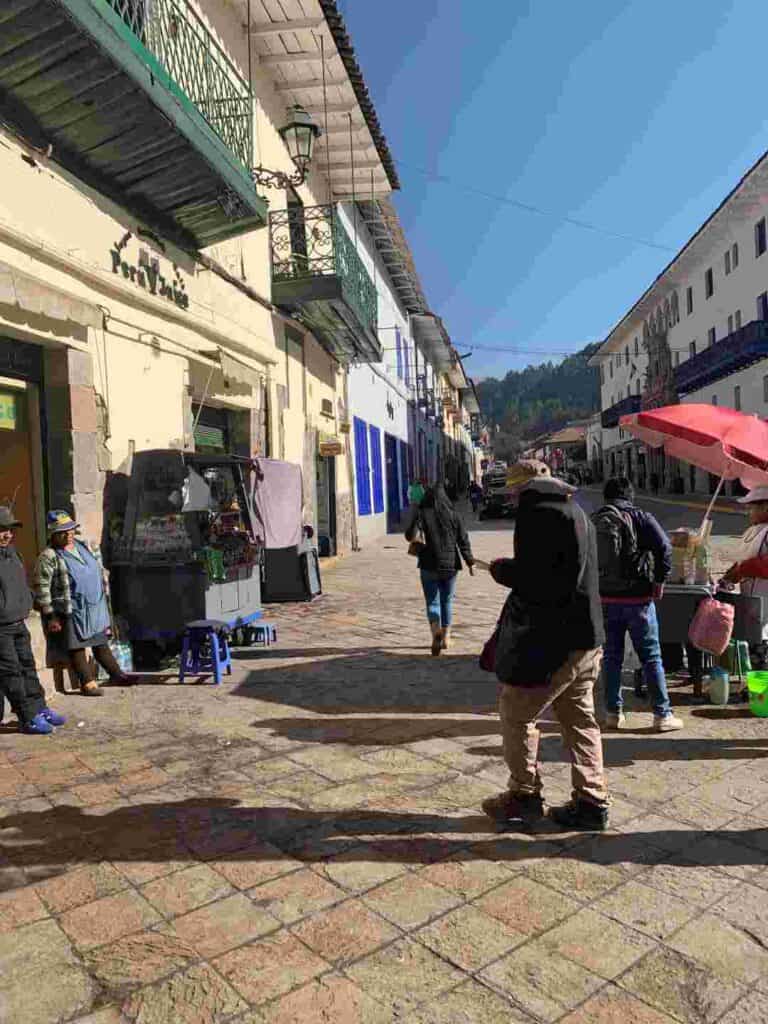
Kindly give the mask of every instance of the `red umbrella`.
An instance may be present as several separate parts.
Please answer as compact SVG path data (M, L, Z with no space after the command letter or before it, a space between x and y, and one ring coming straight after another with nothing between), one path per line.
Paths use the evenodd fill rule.
M721 477L720 483L710 505L711 510L724 479L740 479L745 486L752 487L768 484L768 422L752 414L745 414L732 409L704 404L691 403L663 407L622 417L619 426L652 447L662 447L669 456L680 459Z

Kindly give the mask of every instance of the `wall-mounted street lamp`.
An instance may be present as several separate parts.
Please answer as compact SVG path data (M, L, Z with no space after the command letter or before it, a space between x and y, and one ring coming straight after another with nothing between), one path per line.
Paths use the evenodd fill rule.
M306 110L298 104L288 108L289 121L279 132L297 169L293 175L259 166L253 169L252 173L255 183L267 187L283 189L303 185L311 163L315 139L320 136L320 130Z

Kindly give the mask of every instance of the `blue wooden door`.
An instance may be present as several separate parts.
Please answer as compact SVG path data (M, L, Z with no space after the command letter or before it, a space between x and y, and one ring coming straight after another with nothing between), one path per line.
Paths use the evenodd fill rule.
M369 427L373 501L373 513L384 513L384 495L383 472L381 444L381 433L379 428L372 425Z
M398 457L398 444L397 439L385 433L385 455L387 528L390 532L396 530L400 521L400 513L401 505L399 479L400 461Z
M371 515L371 487L368 442L368 431L366 423L355 416L354 421L355 460L356 487L358 514L362 516Z

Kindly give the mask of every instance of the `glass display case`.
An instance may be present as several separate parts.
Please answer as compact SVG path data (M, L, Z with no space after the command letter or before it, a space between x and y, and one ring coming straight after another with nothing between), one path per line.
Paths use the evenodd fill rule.
M121 498L113 501L107 511L109 560L115 613L123 620L139 660L146 661L151 653L176 647L187 622L202 619L219 619L240 627L260 616L263 545L258 533L251 498L251 474L256 470L252 461L231 456L208 456L168 450L154 450L134 454L130 474L123 482Z

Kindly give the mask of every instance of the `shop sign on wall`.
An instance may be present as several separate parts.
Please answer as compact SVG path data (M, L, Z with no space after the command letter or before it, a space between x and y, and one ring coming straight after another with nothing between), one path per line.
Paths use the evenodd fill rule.
M126 260L124 250L131 237L129 233L109 250L113 274L122 274L123 277L154 295L166 298L180 308L186 310L189 306L189 297L186 292L184 280L176 265L172 263L172 276L166 276L160 273L160 261L158 257L152 256L147 249L139 249L138 263L134 264Z
M16 396L12 393L0 392L0 430L16 430L17 419Z

